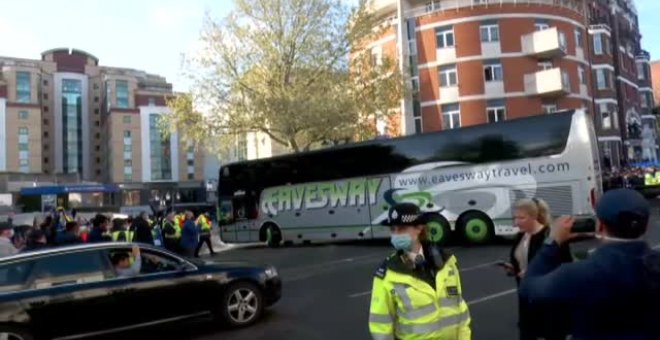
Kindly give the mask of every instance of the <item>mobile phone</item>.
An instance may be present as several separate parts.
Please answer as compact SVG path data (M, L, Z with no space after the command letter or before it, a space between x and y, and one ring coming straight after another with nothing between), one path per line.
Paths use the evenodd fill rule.
M595 233L596 229L596 224L594 220L590 218L585 218L587 219L580 219L576 220L571 228L571 233Z

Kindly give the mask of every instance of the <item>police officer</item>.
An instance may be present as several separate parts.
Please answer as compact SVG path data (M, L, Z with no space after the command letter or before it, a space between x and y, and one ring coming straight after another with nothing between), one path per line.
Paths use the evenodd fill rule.
M129 230L129 225L127 220L123 219L115 219L114 224L113 231L111 234L112 240L115 242L132 242L133 238L133 232Z
M174 214L171 210L166 216L163 222L163 230L164 246L169 250L178 253L180 252L179 244L181 236L181 230Z
M211 234L212 227L210 219L206 213L200 213L199 217L197 218L196 223L200 230L200 237L199 242L195 251L195 257L199 257L199 252L204 244L207 245L211 255L214 255L215 253L212 245Z
M424 218L417 206L411 203L400 203L391 208L388 213L388 219L384 224L389 225L392 231L391 242L396 251L387 258L376 271L373 283L369 322L370 333L374 339L408 339L467 340L471 339L470 324L471 320L467 304L462 297L462 290L456 258L439 247L429 242Z

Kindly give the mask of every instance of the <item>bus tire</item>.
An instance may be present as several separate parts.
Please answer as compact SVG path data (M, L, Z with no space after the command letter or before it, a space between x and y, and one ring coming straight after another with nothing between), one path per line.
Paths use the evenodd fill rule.
M470 211L461 216L457 222L457 231L466 242L470 244L485 244L491 241L494 237L494 226L492 220L487 215L482 212L476 211Z
M448 243L451 237L451 230L449 222L442 215L436 214L431 214L427 216L428 240L433 243L437 245L442 246Z
M269 223L263 226L265 233L265 241L268 247L275 248L280 246L282 239L281 231L274 223Z

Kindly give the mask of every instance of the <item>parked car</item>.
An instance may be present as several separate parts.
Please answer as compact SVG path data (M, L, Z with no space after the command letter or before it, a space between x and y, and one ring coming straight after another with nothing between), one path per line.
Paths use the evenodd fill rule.
M139 245L142 262L139 274L132 277L119 277L110 260L117 253L130 253L134 243L99 243L49 249L31 253L24 253L0 259L0 339L25 340L47 338L92 336L189 319L209 318L234 327L253 325L261 316L264 308L275 304L281 298L281 279L273 266L257 266L240 263L223 263L184 258L162 249L147 245Z

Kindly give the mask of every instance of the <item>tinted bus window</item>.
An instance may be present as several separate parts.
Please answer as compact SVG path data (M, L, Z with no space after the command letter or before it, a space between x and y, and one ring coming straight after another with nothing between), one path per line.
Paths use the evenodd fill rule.
M293 183L324 181L355 177L396 173L417 165L434 162L462 162L476 164L482 163L548 156L561 153L566 146L574 110L550 115L541 115L532 117L439 132L410 136L387 140L375 140L304 153L246 162L231 164L220 170L219 190L220 196L231 196L235 192L241 190L255 191L256 195L264 188Z

